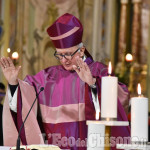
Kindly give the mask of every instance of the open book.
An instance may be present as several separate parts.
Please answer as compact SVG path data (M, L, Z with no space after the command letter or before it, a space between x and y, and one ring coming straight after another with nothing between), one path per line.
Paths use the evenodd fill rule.
M61 149L57 146L53 145L26 145L28 146L23 145L25 146L20 146L20 150L59 150ZM9 150L16 150L16 147L13 147Z

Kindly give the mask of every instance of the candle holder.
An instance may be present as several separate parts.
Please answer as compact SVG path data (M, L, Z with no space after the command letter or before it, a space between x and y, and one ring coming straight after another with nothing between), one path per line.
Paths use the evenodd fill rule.
M99 147L95 147L94 150L100 150L98 149L104 150L104 147L108 149L112 148L110 143L106 143L107 139L111 140L110 139L111 133L111 126L128 126L130 122L126 121L117 121L117 105L118 87L118 78L113 76L111 76L111 72L112 68L111 67L111 63L109 63L109 65L108 72L109 76L102 77L101 92L101 120L99 121L94 121L90 120L85 123L88 125L88 141L91 142L90 139L90 134L94 134L96 133L101 134L101 139L103 135L103 140L105 140L105 146ZM96 118L99 119L98 113L99 115L99 110L97 110L96 115L97 113ZM91 150L93 148L89 147L88 150L90 149ZM104 134L104 129L105 131L105 137ZM104 144L104 142L101 143Z
M128 126L129 124L129 122L127 121L105 121L99 120L101 121L95 120L96 121L91 120L87 120L89 121L86 121L86 123L88 126L88 143L91 142L92 138L96 140L93 140L98 142L96 143L89 143L92 145L86 145L88 146L88 150L104 150L104 148L108 150L112 149L111 148L111 147L110 143L107 143L107 140L110 140L111 136L111 127L114 126ZM95 148L93 149L94 144L97 144ZM101 141L101 146L99 142ZM91 134L91 138L90 136ZM104 142L105 140L105 144Z
M106 117L108 118L101 118L102 121L117 121L117 118L112 118Z

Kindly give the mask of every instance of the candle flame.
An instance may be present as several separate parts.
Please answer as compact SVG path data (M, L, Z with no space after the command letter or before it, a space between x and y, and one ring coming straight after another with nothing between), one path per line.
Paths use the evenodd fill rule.
M127 62L132 62L133 60L133 58L132 54L128 53L125 58Z
M112 70L111 63L110 61L109 63L108 70L108 74L111 75Z
M139 97L141 94L141 86L139 82L138 84L137 90Z
M100 120L99 119L100 110L96 110L96 120Z
M11 49L9 48L7 48L7 52L10 53L11 51Z
M18 59L19 57L19 56L18 52L13 52L12 55L12 59Z

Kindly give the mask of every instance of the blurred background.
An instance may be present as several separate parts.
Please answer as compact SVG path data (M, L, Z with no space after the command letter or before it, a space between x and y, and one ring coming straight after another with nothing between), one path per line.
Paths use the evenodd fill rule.
M137 84L141 82L142 94L150 99L150 71L149 67L150 61L150 0L0 0L0 57L4 56L12 58L16 66L21 65L22 67L19 77L20 79L24 79L27 74L33 75L45 68L54 65L60 65L53 55L55 50L46 31L46 30L58 17L67 12L72 14L79 18L84 27L83 43L96 61L100 61L107 65L109 61L111 61L115 75L118 76L119 80L127 85L130 92L131 96L137 95ZM0 69L0 82L7 84Z

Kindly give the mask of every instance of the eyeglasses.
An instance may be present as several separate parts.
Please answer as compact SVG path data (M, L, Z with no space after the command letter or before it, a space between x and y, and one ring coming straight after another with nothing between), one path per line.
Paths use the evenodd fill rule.
M61 54L57 54L56 50L54 54L54 56L57 58L55 59L62 60L63 58L63 57L68 60L71 60L74 55L81 49L79 48L72 54L64 54L66 55Z

